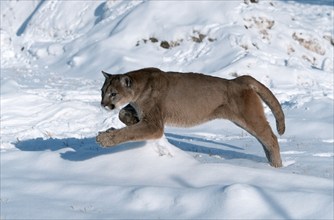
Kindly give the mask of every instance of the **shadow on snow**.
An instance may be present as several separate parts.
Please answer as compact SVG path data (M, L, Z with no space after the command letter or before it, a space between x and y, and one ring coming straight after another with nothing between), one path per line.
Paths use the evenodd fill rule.
M76 138L54 139L55 138L46 139L40 138L22 141L15 143L16 148L20 149L22 151L43 151L47 150L54 151L62 150L64 152L60 152L60 157L67 160L74 161L82 161L90 159L98 156L115 153L119 152L133 149L144 146L145 142L136 142L121 144L116 147L103 148L95 141L95 137L91 138L86 138L80 139Z
M134 149L145 146L145 142L132 142L121 144L115 147L103 148L95 141L95 137L90 138L85 138L81 139L75 138L53 139L55 138L46 139L40 138L16 142L15 147L22 151L61 151L59 153L61 158L72 161L83 161L100 156ZM220 142L209 140L202 138L178 135L170 133L166 133L166 137L170 143L182 150L189 152L220 156L225 159L245 159L260 162L266 162L266 158L255 155L245 153L240 151L244 150L243 148ZM219 145L219 149L214 147L210 145ZM197 143L188 142L191 140ZM209 145L210 147L203 146L203 145Z
M265 157L261 157L256 155L240 152L244 150L244 148L224 143L206 139L204 138L189 136L175 134L169 133L165 134L170 143L182 150L189 152L204 154L211 155L216 155L228 160L235 159L244 159L251 160L257 162L262 162L266 163L267 161ZM218 145L220 148L214 148L213 145ZM210 147L203 146L203 145L208 145L208 143Z

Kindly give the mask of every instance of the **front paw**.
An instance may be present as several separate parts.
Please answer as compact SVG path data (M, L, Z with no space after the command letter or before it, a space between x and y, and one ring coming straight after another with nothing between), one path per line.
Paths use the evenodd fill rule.
M114 136L112 132L110 131L106 131L108 132L99 132L99 133L96 138L96 140L101 146L106 147L110 147L116 145L116 144L113 139L114 139Z

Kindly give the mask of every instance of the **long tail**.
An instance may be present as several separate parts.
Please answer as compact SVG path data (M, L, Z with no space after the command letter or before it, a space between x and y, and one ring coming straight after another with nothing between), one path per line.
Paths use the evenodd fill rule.
M277 130L280 135L284 134L285 130L285 117L282 109L280 104L274 95L268 88L258 81L252 77L250 76L242 76L237 78L241 78L243 82L247 83L253 90L257 92L257 93L269 108L270 108L274 115L276 120L276 124Z

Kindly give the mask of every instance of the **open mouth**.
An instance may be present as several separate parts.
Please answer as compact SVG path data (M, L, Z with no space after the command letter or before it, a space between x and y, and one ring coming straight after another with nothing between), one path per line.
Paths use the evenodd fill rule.
M108 110L112 110L115 109L115 105L111 104L109 105L103 105L101 106Z
M105 107L110 110L111 110L115 109L115 105L111 104Z

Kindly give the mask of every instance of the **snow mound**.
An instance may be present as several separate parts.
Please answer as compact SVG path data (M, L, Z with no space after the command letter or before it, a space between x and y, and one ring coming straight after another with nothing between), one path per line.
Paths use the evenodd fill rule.
M333 218L333 86L333 6L331 1L309 2L302 0L288 1L261 1L256 4L245 1L84 1L35 1L1 1L1 128L1 193L0 197L1 219L46 219L50 218L67 219L101 219L105 218L126 219L136 218L163 219L329 219ZM101 69L115 74L150 66L173 71L198 72L230 79L242 75L251 75L271 89L282 105L286 118L287 132L279 139L284 167L279 169L270 168L261 147L256 139L230 122L217 120L196 127L185 129L167 127L163 139L153 141L128 143L109 149L102 149L95 141L96 134L111 127L119 128L125 126L118 120L118 111L109 112L100 107L100 91L103 81ZM270 125L275 128L275 120L269 108L264 106Z

